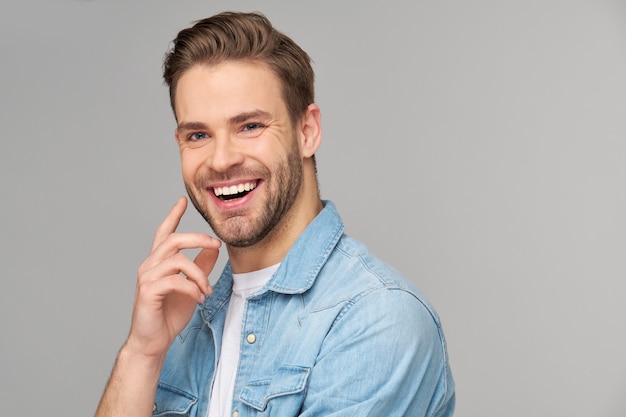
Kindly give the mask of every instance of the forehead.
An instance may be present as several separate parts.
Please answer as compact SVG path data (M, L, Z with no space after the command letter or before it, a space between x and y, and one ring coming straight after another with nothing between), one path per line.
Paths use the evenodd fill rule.
M216 117L231 117L237 113L261 110L277 116L286 111L286 106L283 98L280 80L266 65L257 62L233 61L228 61L215 65L206 65L198 64L185 71L179 79L175 95L175 109L178 120L201 120L207 116Z

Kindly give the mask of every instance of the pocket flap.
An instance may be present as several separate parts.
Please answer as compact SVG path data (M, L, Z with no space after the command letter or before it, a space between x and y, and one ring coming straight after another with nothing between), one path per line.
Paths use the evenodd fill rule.
M310 372L310 368L297 366L281 366L271 378L253 381L249 382L243 389L239 399L244 403L260 411L265 409L269 400L276 397L293 394L304 391L308 378Z
M170 414L175 415L182 415L187 414L192 406L197 402L197 398L183 391L171 386L165 384L159 383L157 389L153 412L153 416L162 416Z

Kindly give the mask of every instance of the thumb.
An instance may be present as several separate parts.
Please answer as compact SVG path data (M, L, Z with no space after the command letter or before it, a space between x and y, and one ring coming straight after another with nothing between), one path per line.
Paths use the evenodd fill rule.
M219 248L202 248L195 258L194 262L203 272L207 277L214 267L219 254Z

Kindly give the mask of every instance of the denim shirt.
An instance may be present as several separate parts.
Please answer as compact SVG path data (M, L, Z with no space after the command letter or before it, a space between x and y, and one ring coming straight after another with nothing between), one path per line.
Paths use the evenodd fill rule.
M244 310L239 361L231 411L234 417L268 416L281 417L306 416L452 416L455 404L454 384L449 367L445 342L439 318L421 293L398 272L370 254L364 245L343 233L344 226L332 202L324 201L324 208L299 237L273 276L263 288L248 299ZM228 262L210 297L198 307L190 322L170 347L157 389L153 416L206 416L215 372L220 354L222 332L233 281L231 268Z

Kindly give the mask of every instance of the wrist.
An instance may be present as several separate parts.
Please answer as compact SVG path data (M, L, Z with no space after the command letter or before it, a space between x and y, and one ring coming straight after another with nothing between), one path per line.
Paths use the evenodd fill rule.
M129 339L122 347L118 355L117 361L123 364L127 364L133 367L142 367L145 371L150 372L160 373L162 367L165 360L166 354L168 352L157 353L147 352L139 348Z

